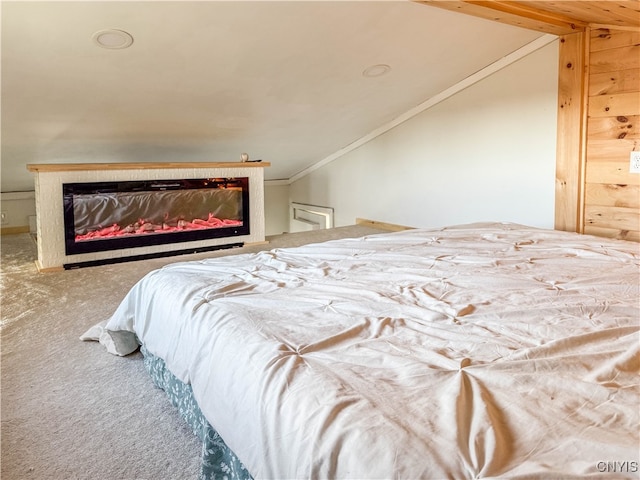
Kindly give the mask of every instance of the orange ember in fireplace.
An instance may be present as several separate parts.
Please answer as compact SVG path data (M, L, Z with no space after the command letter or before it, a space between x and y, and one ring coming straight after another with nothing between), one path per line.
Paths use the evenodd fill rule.
M139 219L136 223L128 225L123 228L116 223L108 227L98 229L82 234L78 234L74 237L76 242L81 241L137 235L144 234L154 234L218 228L234 226L242 226L243 222L238 220L228 219L219 219L210 213L207 219L201 219L197 218L191 221L179 220L174 226L166 223L159 224L155 224L144 219Z

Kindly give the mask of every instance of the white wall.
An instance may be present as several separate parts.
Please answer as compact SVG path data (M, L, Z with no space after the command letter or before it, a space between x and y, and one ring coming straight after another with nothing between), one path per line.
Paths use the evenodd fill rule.
M2 192L0 195L0 209L3 215L3 219L2 228L7 228L26 227L30 226L30 217L36 216L35 197L35 191L27 191L25 192Z
M558 59L558 43L555 41L414 117L368 143L296 181L290 187L290 201L335 207L335 226L353 225L356 217L418 227L439 226L480 221L509 221L553 229L554 216L555 162Z
M289 204L288 200L289 194L289 186L285 184L273 185L267 183L264 190L265 200L265 236L276 235L289 231Z
M383 135L287 186L268 182L265 186L265 232L267 236L288 231L289 201L334 207L336 226L352 225L357 217L412 226L435 226L488 220L511 221L549 228L553 228L558 57L556 41L414 117ZM27 225L26 215L15 215L11 203L3 202L11 218L11 225Z

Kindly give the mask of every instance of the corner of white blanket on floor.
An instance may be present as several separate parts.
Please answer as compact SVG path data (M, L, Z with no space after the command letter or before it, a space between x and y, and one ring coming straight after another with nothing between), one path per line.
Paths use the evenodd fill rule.
M93 326L82 335L79 338L80 340L85 341L99 341L100 337L103 332L106 325L107 321L105 320Z
M125 331L112 331L104 329L108 321L103 321L87 330L84 334L80 336L80 340L85 341L98 341L105 347L108 353L119 356L125 356L137 350L139 345L135 334Z

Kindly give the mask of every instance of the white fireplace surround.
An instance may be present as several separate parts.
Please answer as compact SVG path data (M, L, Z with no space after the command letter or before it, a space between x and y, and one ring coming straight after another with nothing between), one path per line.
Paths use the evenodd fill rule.
M87 262L120 259L142 255L164 254L180 250L201 249L238 243L252 244L265 242L264 207L264 168L269 166L269 162L231 163L138 163L116 164L31 164L26 167L35 174L36 218L36 227L38 258L35 264L40 272L63 270L64 265ZM68 183L84 183L139 180L162 180L208 178L216 177L249 177L250 215L250 235L216 238L196 241L122 249L66 256L65 249L63 196L62 185Z

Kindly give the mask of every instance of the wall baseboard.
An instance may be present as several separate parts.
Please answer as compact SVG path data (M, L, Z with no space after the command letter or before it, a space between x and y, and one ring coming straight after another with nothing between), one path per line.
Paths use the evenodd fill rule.
M14 234L29 233L31 228L27 225L25 226L1 227L0 230L0 235L7 235Z
M390 231L401 231L414 229L416 227L411 227L395 224L381 222L359 218L356 218L356 224Z
M51 267L43 268L41 264L38 260L35 260L34 262L37 269L39 273L47 273L60 272L65 271L64 267L62 266Z

